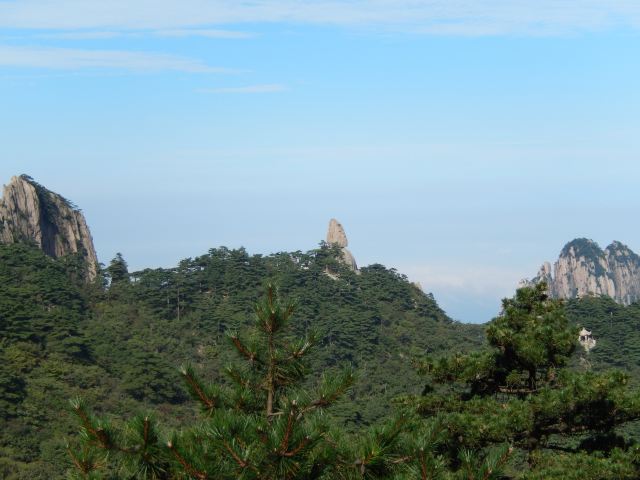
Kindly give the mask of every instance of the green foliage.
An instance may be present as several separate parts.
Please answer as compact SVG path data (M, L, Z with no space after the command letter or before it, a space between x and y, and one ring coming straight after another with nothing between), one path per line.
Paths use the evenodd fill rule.
M128 478L173 478L183 476L201 479L305 479L322 477L333 465L324 461L323 448L329 447L328 426L319 416L320 412L337 401L353 383L353 373L348 369L332 378L324 377L316 395L309 396L298 388L308 371L308 354L315 342L311 336L295 341L289 338L289 321L296 307L292 302L280 302L274 287L268 284L264 300L256 305L254 326L246 341L235 334L228 335L230 342L243 362L240 366L226 369L232 385L228 388L205 384L189 366L183 367L181 373L192 396L201 405L205 418L202 423L174 435L165 443L161 442L152 420L148 416L135 418L121 431L89 414L81 400L72 401L72 409L80 421L82 446L77 450L69 449L74 466L83 478L92 477L111 457L118 463L116 470Z
M316 369L327 369L344 362L350 363L362 373L349 398L336 406L336 413L350 429L360 424L371 424L387 414L386 406L392 398L418 385L419 379L410 363L413 354L454 348L467 349L482 342L482 327L461 325L450 320L432 298L411 285L405 277L380 265L365 267L358 276L339 262L340 251L323 244L318 249L307 252L278 253L268 256L250 255L244 250L212 249L206 255L181 261L177 268L148 270L131 273L132 283L118 293L121 304L125 298L137 311L128 314L133 332L153 321L153 334L144 328L145 342L160 351L169 364L193 363L196 369L202 366L206 351L215 353L213 372L229 361L229 355L220 347L225 341L226 334L247 327L247 319L252 313L250 306L256 302L262 285L270 279L278 283L282 294L299 300L295 333L301 337L314 332L321 347L312 352L311 362ZM111 294L110 301L105 304L105 313L114 307L115 300ZM97 315L96 322L107 324L116 321L113 315L106 321ZM335 279L327 275L327 268L339 276ZM136 316L150 318L138 322Z
M625 306L618 304L612 299L608 297L585 297L567 302L567 315L571 322L580 328L584 327L593 332L598 344L588 355L583 352L579 355L596 371L611 368L621 368L630 372L632 380L635 384L640 378L640 327L640 303Z
M111 285L114 286L129 281L129 277L128 266L121 253L118 252L114 258L111 261L109 265L106 269L106 272L110 280Z
M63 445L55 441L54 437L69 428L69 423L60 416L60 408L69 396L81 390L90 391L102 383L101 372L92 365L90 348L82 330L88 306L88 300L83 279L75 274L75 263L72 259L54 260L33 246L20 244L0 245L0 477L13 479L24 478L34 479L60 476L65 455Z
M639 305L623 307L606 298L586 298L563 305L546 298L542 290L524 290L503 304L503 313L487 327L486 348L467 353L482 344L483 327L460 325L448 319L430 295L425 295L394 270L378 265L364 267L358 275L341 265L339 251L326 245L308 252L249 255L245 250L213 249L203 256L181 261L177 267L129 273L122 258L120 279L105 289L101 281L87 286L79 258L51 259L32 245L0 245L0 478L60 479L70 458L79 464L78 475L98 469L100 478L118 478L125 471L139 478L161 478L192 461L192 478L203 469L222 469L234 479L240 465L224 444L224 438L239 458L273 466L267 475L337 479L384 478L576 478L585 466L584 478L605 478L608 470L619 478L636 478L638 461L632 438L637 438L638 396L628 390L640 377ZM298 299L295 323L286 322L288 304L281 304L278 343L270 355L259 329L247 335L259 291L269 277L279 283L282 295ZM84 439L99 438L87 428L101 427L113 447L108 453L96 443L69 453L62 439L71 429L71 419L59 413L67 399L82 394L96 409L100 422L80 403L73 411L87 415ZM299 463L286 457L274 462L273 449L281 445L288 421L312 405L291 433L290 444L306 460ZM578 327L592 329L599 344L588 354L574 350ZM414 371L411 358L426 354L434 357L421 366L430 379L425 387ZM412 411L390 419L392 398L409 393L402 403ZM267 415L269 361L273 359L273 417ZM199 398L201 420L178 381L187 379L187 393ZM248 448L257 429L270 435ZM354 370L359 373L346 395L337 396L352 379ZM333 373L340 363L352 364L354 369ZM610 366L627 368L630 374L607 371ZM263 302L260 327L271 307ZM248 479L256 472L247 466L242 473ZM319 413L330 404L332 416ZM124 425L118 418L134 417ZM444 358L440 353L461 350ZM244 363L231 362L239 354ZM194 428L175 430L190 423Z
M577 328L571 325L566 317L563 303L546 297L546 285L518 290L514 298L504 300L502 313L487 328L488 347L485 351L465 355L461 354L424 362L421 369L431 379L422 396L405 399L406 403L425 416L440 415L450 435L448 445L450 457L460 456L466 449L481 451L493 445L506 443L524 454L526 462L518 468L528 478L568 478L573 472L565 469L569 463L562 458L573 455L576 462L586 453L605 460L615 453L627 470L638 476L634 450L620 444L616 431L617 426L640 419L640 393L628 389L628 376L617 371L595 372L578 372L567 367L577 340ZM549 453L559 450L563 452L564 457ZM519 477L514 465L513 476Z

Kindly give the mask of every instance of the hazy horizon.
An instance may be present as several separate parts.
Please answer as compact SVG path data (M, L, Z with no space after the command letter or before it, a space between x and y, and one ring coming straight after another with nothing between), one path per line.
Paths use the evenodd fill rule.
M592 238L604 247L616 239L640 252L640 227L635 220L640 203L637 186L640 169L640 62L640 6L625 2L558 2L444 1L439 0L351 2L264 0L249 3L185 0L86 2L24 0L0 3L0 184L23 172L75 202L84 210L102 263L121 251L132 269L172 265L218 246L245 247L251 254L313 249L324 236L331 217L341 220L358 264L383 263L419 282L455 320L483 323L497 314L502 296L510 296L521 278L534 276L543 260L554 262L565 243L577 237Z
M239 227L234 219L226 217L228 224L218 224L218 233L210 223L204 227L210 236L203 235L203 226L193 222L193 218L206 211L211 206L201 205L202 211L192 207L189 219L173 217L181 209L179 204L170 209L171 217L148 218L144 205L132 204L130 213L126 214L129 202L119 202L117 190L112 199L102 198L97 202L87 190L80 199L73 193L73 184L64 191L34 176L36 181L76 203L85 215L92 233L99 260L106 265L117 252L123 253L131 271L160 267L167 268L176 266L180 260L205 254L211 247L246 248L249 254L268 254L285 251L306 251L316 248L326 236L330 215L323 219L315 213L316 224L309 218L294 224L283 218L274 218L272 227L265 222ZM349 240L349 247L361 267L377 263L396 269L411 281L420 283L425 293L433 293L440 306L455 320L471 323L487 322L499 312L501 299L512 295L520 279L533 277L544 260L554 262L565 244L575 238L586 236L596 241L604 248L614 240L619 240L638 251L634 243L618 238L607 239L586 235L576 235L559 241L555 249L549 240L543 243L546 253L531 241L522 238L519 242L522 252L514 248L494 253L495 244L468 240L463 262L449 254L446 258L439 258L431 252L416 253L416 262L395 248L390 241L394 232L382 231L376 236L377 225L368 215L361 219L352 214L347 217L334 215L343 224ZM179 231L169 232L164 241L161 234L173 218ZM420 237L397 238L399 244L405 243L414 247ZM446 238L433 239L432 246L450 244ZM411 230L395 230L396 235L411 234ZM534 258L536 252L542 252L540 258ZM243 241L237 235L248 235ZM458 240L454 245L465 245ZM7 184L8 178L0 183Z

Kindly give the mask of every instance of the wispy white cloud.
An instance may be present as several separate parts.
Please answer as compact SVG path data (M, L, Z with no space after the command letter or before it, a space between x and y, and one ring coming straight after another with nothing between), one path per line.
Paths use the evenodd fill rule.
M138 71L178 71L194 73L235 73L235 70L210 66L199 60L170 55L142 52L137 52L113 50L97 50L20 46L0 46L0 67L58 69L70 70L85 69L108 69Z
M98 29L107 30L140 29L181 31L195 27L210 27L214 25L271 22L336 25L393 29L410 32L448 35L549 34L596 30L620 26L640 28L640 3L636 0L356 0L255 0L251 2L240 2L236 0L108 0L22 0L0 2L0 28L49 29Z
M254 85L235 87L228 87L204 89L199 89L198 92L203 93L226 94L250 94L273 93L283 92L289 89L286 86L281 84L261 84L259 85Z
M255 33L234 30L189 28L181 29L141 30L113 30L109 31L103 30L90 30L60 31L35 34L34 38L54 40L102 40L116 38L139 38L147 36L174 38L201 37L215 39L246 39L255 37ZM18 36L17 38L25 38L24 34L22 37Z
M464 263L449 262L445 264L406 264L397 266L399 271L408 276L409 280L419 282L424 291L433 293L440 306L453 318L466 322L478 323L488 321L499 313L502 298L513 296L520 280L531 272L523 272L518 269L474 262Z
M514 292L520 280L532 272L523 272L516 269L484 264L460 264L450 263L446 265L431 264L425 265L403 265L397 268L411 279L419 282L426 291L438 290L465 291L478 295L494 296L498 298Z
M246 39L255 37L255 34L250 32L216 29L204 29L184 28L182 29L174 29L156 30L151 32L152 35L162 37L173 37L177 38L184 37L199 37L225 39Z
M36 38L59 40L97 40L110 39L123 36L123 32L113 31L67 31L63 32L45 33L35 35Z

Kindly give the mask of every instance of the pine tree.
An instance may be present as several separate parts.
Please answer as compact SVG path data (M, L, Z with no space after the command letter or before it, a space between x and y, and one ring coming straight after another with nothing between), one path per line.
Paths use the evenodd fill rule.
M316 343L316 336L311 334L301 339L291 339L289 325L296 306L293 302L280 302L274 285L268 284L264 299L255 306L255 325L247 337L232 332L228 339L243 362L226 370L230 383L225 385L209 385L200 380L191 366L183 366L180 371L190 393L201 406L203 418L197 425L172 435L168 441L161 440L156 421L148 416L138 416L121 429L116 429L107 422L93 417L81 400L73 400L72 408L80 423L80 446L67 448L75 468L74 474L80 478L93 478L111 470L133 478L254 479L298 479L333 478L329 471L336 471L338 446L331 438L329 423L322 412L338 400L352 385L354 376L350 368L334 374L324 374L315 393L311 395L299 388L308 373L308 354Z
M596 473L610 470L618 472L615 478L638 478L637 448L629 445L618 435L615 427L640 418L640 394L636 391L629 391L627 375L614 371L601 373L579 372L567 366L577 343L577 329L569 325L562 302L548 297L545 284L519 289L514 297L503 301L502 313L488 325L486 332L489 348L484 351L425 361L421 366L429 381L420 397L406 399L420 414L430 419L437 415L446 426L448 455L454 468L463 468L461 453L469 449L480 452L492 446L508 444L515 449L511 463L511 476L519 478L571 478L579 471L582 478L606 478ZM587 472L577 466L586 459L592 465Z
M114 258L111 261L109 265L106 269L106 271L111 280L111 285L115 285L120 283L129 282L129 277L128 266L121 253L118 252Z

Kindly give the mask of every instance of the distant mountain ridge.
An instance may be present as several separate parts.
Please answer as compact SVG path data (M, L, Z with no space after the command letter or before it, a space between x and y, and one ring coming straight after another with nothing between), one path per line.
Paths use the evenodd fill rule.
M0 243L7 244L19 242L33 242L48 255L55 258L71 254L80 254L86 263L87 280L93 280L98 274L98 262L91 234L83 214L74 204L60 195L45 188L27 175L13 176L9 183L4 186L3 195L0 201Z
M613 242L603 250L594 240L580 238L571 241L565 245L553 267L548 261L542 265L537 275L530 280L523 280L520 286L535 284L545 281L549 286L549 291L552 297L567 299L578 298L586 296L607 296L624 305L629 305L640 300L640 257L627 246L617 240Z

